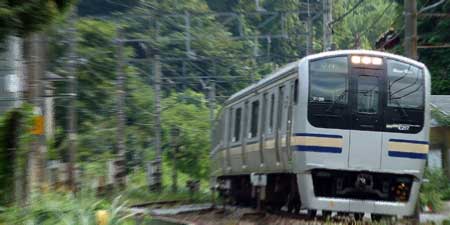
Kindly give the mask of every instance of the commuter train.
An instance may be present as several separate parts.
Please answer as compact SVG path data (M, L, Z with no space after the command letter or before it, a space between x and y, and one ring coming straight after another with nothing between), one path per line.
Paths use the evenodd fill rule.
M314 217L319 209L324 217L335 211L360 217L367 213L377 218L385 215L408 216L414 213L428 153L430 110L428 102L430 97L430 76L425 64L404 57L383 52L363 50L339 50L310 55L281 68L254 84L238 92L227 99L216 121L212 154L212 179L221 192L239 204L254 204L257 196L269 207L297 212L304 208ZM262 195L255 195L255 184L252 177L256 176L265 181Z

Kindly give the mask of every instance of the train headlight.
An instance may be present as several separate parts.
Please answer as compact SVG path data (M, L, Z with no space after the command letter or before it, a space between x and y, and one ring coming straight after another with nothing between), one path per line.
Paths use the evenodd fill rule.
M408 199L409 187L404 183L399 183L393 188L394 192L394 195L397 201L405 202L409 200Z
M360 64L361 62L361 57L359 56L352 56L351 58L351 62L354 64Z
M383 61L382 62L382 58L374 57L372 57L372 64L375 65L382 65Z
M370 65L372 61L371 57L365 56L363 56L361 61L363 62L361 63L368 65L369 63Z
M357 64L374 65L379 66L383 64L383 62L382 58L378 57L363 56L353 55L351 58L352 65L353 64Z

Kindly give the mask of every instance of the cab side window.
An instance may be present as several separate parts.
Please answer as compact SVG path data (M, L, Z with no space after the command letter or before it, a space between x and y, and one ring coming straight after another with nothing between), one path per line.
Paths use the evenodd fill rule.
M242 108L238 108L235 110L234 121L234 129L233 133L232 142L236 142L240 141L241 128L242 114Z

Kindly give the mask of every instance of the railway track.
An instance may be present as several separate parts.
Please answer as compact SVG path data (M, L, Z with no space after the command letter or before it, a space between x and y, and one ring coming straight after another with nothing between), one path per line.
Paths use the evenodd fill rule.
M168 221L187 221L187 224L200 224L205 225L214 224L214 225L229 224L301 224L370 224L370 219L356 220L348 214L325 217L318 215L314 217L309 216L303 209L300 213L291 213L281 210L269 210L259 211L250 207L244 207L229 205L220 205L212 208L212 204L185 204L187 201L155 201L132 205L136 208L147 208L147 213L156 218ZM396 224L400 221L392 221L385 224ZM402 222L399 224L411 224L409 222L404 223Z

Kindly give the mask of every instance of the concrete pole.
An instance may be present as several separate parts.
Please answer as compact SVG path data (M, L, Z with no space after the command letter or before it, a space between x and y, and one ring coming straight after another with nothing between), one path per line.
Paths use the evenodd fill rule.
M160 55L156 54L154 57L153 65L154 75L154 91L155 111L154 116L155 114L155 125L154 129L155 141L156 159L155 161L156 171L154 171L154 186L152 189L156 191L161 191L162 187L162 180L161 182L162 173L161 140L161 116L160 118L161 110L161 68Z
M34 106L36 120L40 111L39 105L40 86L39 67L38 65L39 61L39 35L36 33L31 33L26 35L25 34L23 45L24 69L24 74L26 86L24 93L24 95L28 103ZM20 199L21 206L27 204L31 193L37 186L38 179L37 178L38 173L37 162L37 155L39 151L39 134L33 131L33 138L30 143L29 149L26 155L26 162L22 170L22 195Z
M125 154L126 150L125 139L126 132L125 121L125 82L124 65L125 61L124 57L123 38L122 32L119 28L118 34L119 40L118 39L117 58L118 62L117 73L117 127L116 135L117 141L117 154L115 164L115 169L114 182L118 187L122 188L126 186L125 177L126 173L125 168Z
M75 7L73 13L70 19L69 38L69 46L68 83L69 102L68 107L67 130L69 161L67 165L68 177L68 184L71 190L76 191L75 168L76 161L77 143L76 144L77 136L77 113L76 109L77 89L76 66L76 61L75 50L76 46L75 39L76 32L75 27L75 20L77 13Z
M179 147L178 141L179 135L179 129L176 127L172 127L171 130L171 141L173 152L173 156L172 161L173 165L172 172L172 192L175 193L178 191L178 187L177 164L177 159Z
M332 45L332 34L331 27L328 25L331 23L332 19L332 0L322 0L323 2L323 50L326 51L332 50L331 49Z
M306 54L309 55L313 53L313 32L312 19L310 9L310 1L308 0L307 7L308 14L307 21L307 33L308 31L307 38L307 50Z
M210 136L211 150L216 146L213 146L214 138L214 134L213 130L215 123L215 99L216 93L215 82L213 81L211 81L209 86L208 89L208 95L209 111L210 129Z

